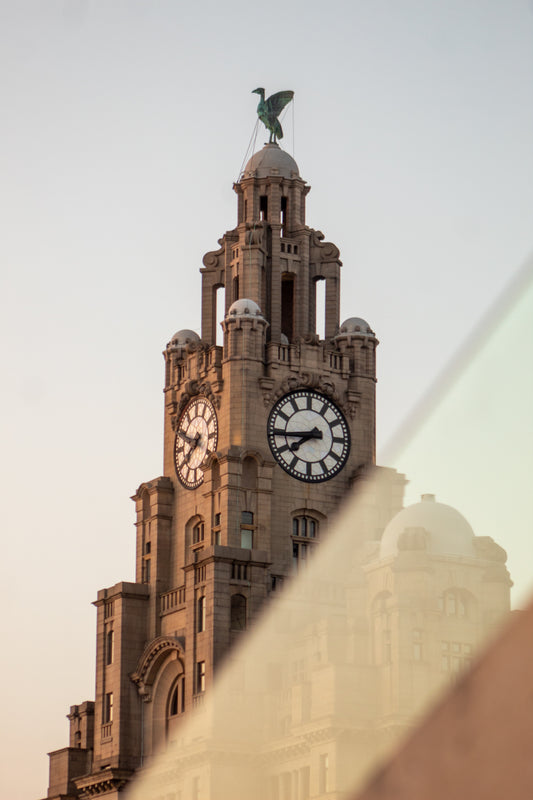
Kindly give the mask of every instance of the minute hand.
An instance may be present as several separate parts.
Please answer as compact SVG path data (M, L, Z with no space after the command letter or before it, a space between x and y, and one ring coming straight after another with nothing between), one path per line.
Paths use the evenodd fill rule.
M287 436L296 437L315 438L321 439L323 435L322 431L315 427L311 430L299 431L273 430L273 435Z

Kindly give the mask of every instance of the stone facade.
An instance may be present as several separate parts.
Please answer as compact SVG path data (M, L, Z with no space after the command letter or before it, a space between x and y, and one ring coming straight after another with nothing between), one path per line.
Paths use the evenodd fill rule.
M509 580L501 549L491 541L475 538L459 524L460 550L438 544L424 515L396 530L393 523L402 512L404 477L393 470L380 470L379 491L371 487L375 460L376 335L364 320L353 317L340 324L340 262L338 248L305 224L305 198L309 190L292 158L273 143L252 157L235 187L238 199L238 225L219 240L220 248L204 256L202 275L202 335L183 330L174 335L165 350L164 475L141 484L135 494L137 535L135 584L122 582L97 593L97 660L95 701L72 707L70 747L50 754L49 800L117 796L136 773L150 763L154 753L176 738L182 720L203 704L218 669L244 631L254 627L266 602L312 557L313 563L335 513L351 489L373 495L365 505L364 535L360 531L357 581L337 598L342 614L356 606L358 622L350 634L350 671L323 671L328 689L321 696L301 694L304 712L279 734L279 752L303 735L347 695L355 674L364 674L366 721L402 726L441 681L446 656L450 673L466 663L479 636L509 606ZM319 797L327 792L323 776L324 738L317 737L315 749L301 750L298 763L281 770L279 753L271 773L273 797ZM325 339L316 335L316 282L325 280ZM272 411L279 408L281 421L294 413L295 427L267 434ZM328 780L333 780L339 748L351 746L349 739L326 748ZM218 291L224 292L223 347L216 344ZM302 629L291 645L307 659L309 632ZM312 418L316 427L292 433ZM329 638L329 621L322 634Z

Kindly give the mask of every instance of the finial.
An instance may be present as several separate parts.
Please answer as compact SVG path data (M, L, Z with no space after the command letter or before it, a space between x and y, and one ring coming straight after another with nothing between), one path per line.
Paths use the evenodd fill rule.
M293 99L294 93L292 90L281 91L272 95L265 101L265 89L260 87L251 92L261 95L257 110L258 117L270 133L269 143L276 143L277 140L283 138L283 131L280 123L278 117L285 106Z

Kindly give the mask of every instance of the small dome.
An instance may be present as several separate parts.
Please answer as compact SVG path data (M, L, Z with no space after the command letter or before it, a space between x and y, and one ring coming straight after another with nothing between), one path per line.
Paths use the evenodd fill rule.
M382 536L380 548L380 559L398 555L398 549L404 549L399 544L399 540L408 529L424 529L429 535L427 542L427 552L432 555L460 556L475 557L474 540L473 530L465 518L453 507L435 501L435 496L430 494L423 494L420 502L403 509L389 522Z
M228 311L228 317L240 317L244 316L257 317L262 317L262 313L260 308L257 303L249 299L243 298L233 302Z
M187 344L199 342L201 338L193 330L184 329L175 333L172 337L167 347L174 349L184 348Z
M363 318L352 317L344 321L340 327L339 335L346 334L357 334L365 336L374 336L375 334L367 322Z
M277 143L269 143L264 146L262 150L253 155L244 168L243 177L246 178L250 177L263 178L274 175L286 178L299 177L299 172L298 167L294 159L286 152L281 149Z

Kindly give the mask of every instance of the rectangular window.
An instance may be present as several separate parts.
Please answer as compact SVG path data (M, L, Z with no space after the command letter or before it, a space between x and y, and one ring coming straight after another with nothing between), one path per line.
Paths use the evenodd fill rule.
M199 693L205 692L205 680L206 674L205 665L205 661L197 662L196 679L196 692Z
M253 524L254 516L252 512L247 511L243 511L242 513L241 511L241 524L248 524L252 525Z
M197 544L204 541L204 523L202 522L194 526L193 531L193 544Z
M151 578L151 559L145 558L143 562L143 576L142 583L149 583Z
M285 772L280 775L281 781L281 800L291 800L291 772Z
M319 769L319 793L323 794L328 791L328 779L329 761L328 754L320 754Z
M214 523L215 527L220 525L221 523L221 513L216 513L214 516Z
M216 530L218 531L214 531L213 538L213 544L216 545L221 545L221 530Z
M308 800L310 793L310 766L306 766L300 769L300 796L301 800Z
M193 778L192 785L192 800L199 800L199 794L200 778L197 776Z
M201 632L205 631L206 627L206 598L204 594L198 598L197 603L197 632Z
M253 549L253 531L246 529L241 529L241 548L246 549Z
M144 555L147 555L151 553L151 541L146 541L144 545Z
M103 720L104 724L112 723L113 719L113 693L111 692L105 694L104 703L104 718Z
M107 631L106 635L105 646L105 662L107 666L113 663L114 652L114 632L112 629Z

